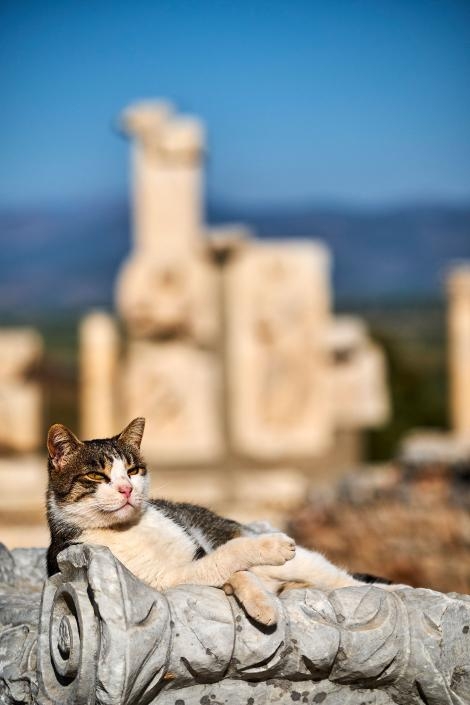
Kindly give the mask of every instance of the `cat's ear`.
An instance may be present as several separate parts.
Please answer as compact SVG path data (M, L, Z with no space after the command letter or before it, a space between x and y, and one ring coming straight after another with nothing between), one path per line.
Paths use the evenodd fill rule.
M54 424L49 428L47 439L47 446L49 455L51 458L55 467L59 469L63 466L65 459L79 448L82 443L67 427L61 424Z
M145 426L145 418L139 417L129 423L123 431L117 436L118 440L128 445L135 446L138 450L140 448Z

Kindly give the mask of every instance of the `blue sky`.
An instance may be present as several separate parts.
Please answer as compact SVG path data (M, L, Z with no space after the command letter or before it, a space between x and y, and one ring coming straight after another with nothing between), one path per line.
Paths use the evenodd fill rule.
M183 111L198 115L207 123L209 151L207 169L209 198L236 204L290 204L329 201L370 204L420 199L468 199L470 195L470 3L464 0L427 0L229 1L168 0L100 1L1 0L0 7L0 80L2 103L0 114L0 207L97 201L124 197L128 178L128 145L111 128L121 108L133 100L148 97L168 97Z

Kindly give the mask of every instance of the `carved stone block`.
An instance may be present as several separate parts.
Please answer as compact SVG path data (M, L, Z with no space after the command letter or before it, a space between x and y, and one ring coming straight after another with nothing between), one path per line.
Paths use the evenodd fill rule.
M124 415L126 419L138 416L146 416L148 423L143 443L143 451L150 458L157 458L159 462L198 462L216 460L222 447L218 401L219 395L219 378L217 362L212 354L181 343L164 343L133 342L129 348L123 378Z
M176 257L167 251L157 259L147 254L135 255L124 264L119 277L117 287L117 304L119 312L126 324L130 334L138 338L177 339L186 339L202 345L213 344L219 332L218 291L218 281L214 270L200 252L184 253L183 257Z
M42 395L38 384L34 382L0 382L0 447L14 452L29 452L37 449L41 441L42 429Z
M43 349L41 336L33 329L29 328L0 329L0 449L19 452L28 452L36 449L40 443L42 428L42 396L39 384L34 379L33 374L37 369L41 360Z
M43 345L41 337L37 331L31 328L5 328L0 330L0 382L5 381L22 381L39 363L41 359L43 351Z
M212 587L181 586L160 594L135 578L106 547L74 545L59 555L60 572L45 582L40 605L39 590L45 571L43 549L9 552L0 546L0 702L5 705L142 705L206 705L212 702L262 704L292 702L331 705L467 705L470 701L470 597L408 588L390 592L371 586L335 590L327 595L317 590L292 590L277 600L279 623L267 629L248 619L235 599Z
M331 365L331 393L334 411L335 425L341 429L356 429L379 426L386 422L390 413L387 385L386 363L382 349L370 341L363 321L354 317L342 316L333 319L327 333L327 342Z
M246 247L228 265L226 277L226 310L230 430L234 447L237 451L252 457L267 459L288 456L315 456L327 449L332 440L333 428L332 410L328 393L328 359L323 341L329 318L328 254L322 246L309 243L287 244L261 243L254 247Z

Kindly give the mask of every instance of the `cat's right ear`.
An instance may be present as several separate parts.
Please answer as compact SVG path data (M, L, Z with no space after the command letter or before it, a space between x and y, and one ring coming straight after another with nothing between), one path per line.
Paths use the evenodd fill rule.
M61 469L67 457L77 450L82 443L67 427L61 424L54 424L49 428L47 439L47 446L49 455L54 465L57 469Z
M121 433L116 437L122 442L140 449L140 448L145 426L145 418L139 417L131 421Z

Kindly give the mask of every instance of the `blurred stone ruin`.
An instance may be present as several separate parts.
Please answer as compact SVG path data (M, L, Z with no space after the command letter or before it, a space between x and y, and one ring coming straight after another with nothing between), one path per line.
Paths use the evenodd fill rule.
M42 358L43 346L41 336L33 328L0 328L0 450L4 453L27 453L36 450L41 441L42 429L42 393L36 374Z
M80 430L83 438L112 436L135 415L148 418L143 449L154 470L152 493L203 504L246 521L262 515L279 525L310 496L336 484L348 471L361 465L365 430L386 424L391 409L383 349L370 338L364 319L333 313L329 252L321 242L310 240L260 240L240 223L208 227L204 221L203 161L205 152L204 128L197 119L180 116L166 103L150 102L130 106L122 115L122 131L130 138L132 151L132 248L116 279L116 315L92 310L80 325ZM43 512L44 473L42 392L37 376L44 344L36 330L19 328L0 331L0 478L11 478L20 457L21 467L14 485L6 480L0 501L2 537L11 546L47 543ZM470 457L470 265L460 262L448 273L448 331L451 431L414 430L404 439L399 454L400 478L418 483L439 477L449 488L449 511L467 495ZM353 473L350 484L363 485L362 473Z
M148 424L142 448L149 459L157 459L160 467L221 467L227 469L285 467L294 462L299 467L340 472L359 457L362 430L384 424L390 412L383 351L370 340L364 321L351 317L337 317L332 314L329 252L319 241L258 241L245 227L237 225L209 228L202 221L204 129L196 119L177 116L169 105L150 102L131 106L122 115L122 126L132 143L133 247L119 274L116 289L117 318L94 311L82 321L80 341L82 392L81 420L83 437L104 437L135 416L146 416Z

